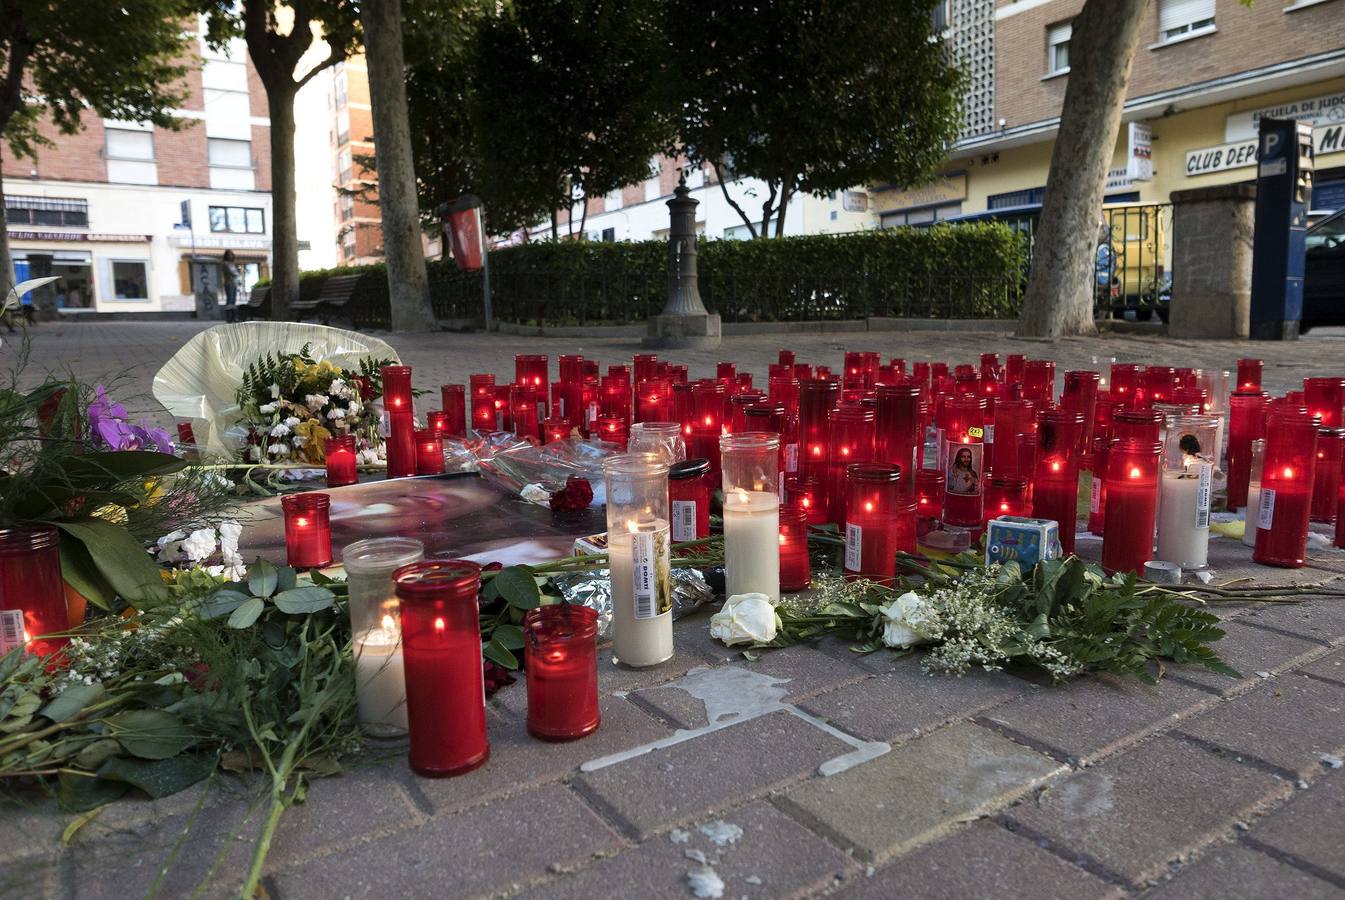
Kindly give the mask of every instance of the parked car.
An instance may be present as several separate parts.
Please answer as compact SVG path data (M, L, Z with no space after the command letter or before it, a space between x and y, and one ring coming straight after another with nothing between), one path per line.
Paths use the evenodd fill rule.
M1303 306L1300 332L1306 332L1316 326L1345 325L1345 208L1320 221L1308 229L1306 236L1306 255Z

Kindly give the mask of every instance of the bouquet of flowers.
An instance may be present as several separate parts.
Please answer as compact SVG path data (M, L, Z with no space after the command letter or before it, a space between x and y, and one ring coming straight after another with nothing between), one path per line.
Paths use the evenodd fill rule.
M373 402L382 392L380 368L392 360L360 358L358 370L345 369L326 360L315 360L307 343L299 352L279 355L269 354L248 365L236 394L242 424L248 431L247 445L242 450L244 462L317 465L325 463L324 439L335 435L354 434L357 438L359 463L372 464L383 460L383 441L379 428L380 413Z

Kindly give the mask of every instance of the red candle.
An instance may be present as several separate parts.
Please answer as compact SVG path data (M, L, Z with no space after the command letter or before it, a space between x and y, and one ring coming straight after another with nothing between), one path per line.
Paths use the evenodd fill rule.
M69 637L43 637L65 632L70 628L59 552L60 532L55 527L43 525L0 530L0 657L19 647L26 647L26 652L39 656L47 656L57 652L69 642Z
M873 457L874 437L873 429L874 411L861 407L843 406L832 410L829 416L830 428L827 476L822 485L828 509L828 521L840 525L846 522L847 487L847 467L853 463L871 461Z
M664 422L672 420L672 384L667 378L650 378L638 382L636 390L636 422Z
M812 475L799 475L786 478L786 505L799 508L805 513L809 524L824 524L826 520L826 505L819 500L818 477Z
M1112 363L1110 367L1110 390L1118 401L1125 401L1140 387L1141 379L1141 368L1138 364Z
M603 416L598 419L597 428L600 439L617 445L624 450L627 443L627 428L625 420L619 417L611 416Z
M1020 474L1026 477L1031 477L1031 470L1023 471L1020 467L1017 449L1020 435L1036 433L1036 405L1034 401L1019 399L1001 399L996 404L993 431L993 439L999 450L991 450L990 466L997 475L1011 476Z
M1023 382L1023 397L1043 405L1050 405L1054 403L1055 393L1055 362L1047 360L1027 360L1025 364Z
M952 398L945 403L940 462L945 474L945 493L943 509L943 520L945 524L963 527L978 527L982 521L982 478L984 473L983 444L985 424L984 399L972 393Z
M443 444L442 439L431 429L415 429L414 434L416 449L416 474L420 476L442 474L445 470L445 464Z
M442 438L448 436L449 426L449 418L447 413L441 410L433 410L426 413L427 421L427 428L436 436Z
M1151 402L1162 403L1171 402L1173 390L1176 386L1176 371L1174 367L1158 366L1148 366L1144 373L1144 387Z
M1260 391L1262 382L1263 361L1259 359L1247 358L1237 359L1236 368L1236 391Z
M465 396L465 386L461 384L447 384L441 386L441 405L444 416L444 422L442 435L446 437L462 437L466 435L465 415L466 411Z
M983 526L991 520L1001 516L1027 516L1031 510L1028 494L1029 481L1023 477L992 474L985 481L984 516Z
M1121 440L1134 439L1148 443L1158 441L1164 418L1161 412L1147 408L1113 408L1112 437Z
M557 418L546 418L541 424L544 442L548 444L555 442L568 440L571 433L571 427L568 420Z
M461 560L433 560L409 564L393 572L393 580L400 605L410 745L410 766L415 773L429 778L463 774L483 764L489 755L484 699L484 684L477 599L481 572L479 564Z
M1061 545L1064 552L1071 555L1074 551L1074 536L1077 514L1079 441L1082 433L1083 419L1082 414L1062 409L1052 409L1038 412L1038 452L1033 487L1033 517L1055 520L1058 524Z
M1162 444L1136 440L1117 441L1108 447L1104 519L1107 524L1102 551L1103 567L1110 572L1141 572L1146 561L1152 560Z
M389 412L413 412L413 397L411 379L412 370L410 366L398 365L388 365L381 368L384 408Z
M1010 354L1006 356L1005 367L1005 380L1008 382L1021 383L1024 378L1026 363L1026 357L1022 354Z
M910 476L918 467L918 453L922 449L923 439L920 417L919 386L912 381L896 384L878 384L876 391L875 428L875 457L877 461L897 465L908 476L902 479L901 490L904 496L914 497L914 479Z
M1239 390L1229 396L1229 407L1227 465L1227 508L1232 512L1247 505L1252 442L1265 436L1266 414L1270 396L1258 389L1245 391ZM1254 521L1254 516L1249 516L1248 521Z
M497 431L513 431L512 412L510 406L510 394L513 384L500 385L495 385L495 395L494 402L496 413Z
M945 494L944 486L945 478L943 471L922 468L917 471L916 483L917 533L922 536L937 528L942 516L942 505Z
M765 401L765 396L759 391L746 391L730 397L730 414L726 429L727 433L738 433L748 430L747 425L746 411L750 408Z
M328 487L336 487L353 484L358 481L356 466L356 439L354 435L338 435L324 439L324 449L326 468L326 478Z
M513 423L514 434L521 439L537 441L540 433L539 416L535 396L531 388L515 385L510 387L509 398L510 417Z
M597 729L600 722L597 669L597 611L589 607L570 604L557 604L538 607L527 612L523 621L527 695L527 731L535 737L547 741L568 741L584 737Z
M1105 534L1105 506L1106 476L1111 437L1099 435L1094 438L1093 467L1092 472L1088 532L1100 536Z
M1093 441L1095 401L1099 390L1100 376L1097 372L1086 370L1071 370L1064 374L1064 387L1059 404L1064 408L1084 415L1083 431L1080 441L1082 467L1086 470L1091 470L1091 462Z
M808 514L802 507L784 506L779 509L780 530L779 535L780 589L784 592L795 592L809 589L811 582L810 559L807 546Z
M1342 408L1345 404L1345 378L1335 377L1310 377L1304 379L1304 387L1305 401L1310 414L1320 417L1321 427L1332 428L1340 427L1342 423Z
M843 368L843 388L850 389L862 389L864 385L865 364L863 352L846 351L844 355Z
M847 579L863 578L889 585L895 577L898 533L897 520L899 507L903 509L910 504L901 500L899 486L902 471L895 465L879 463L855 463L846 468L847 503L844 530L845 539L844 574Z
M473 374L469 376L472 414L471 426L476 432L487 433L499 430L495 402L495 376L491 374Z
M840 387L838 383L822 379L809 379L799 382L799 421L800 471L806 474L820 475L825 471L828 442L828 416L839 400Z
M736 389L736 364L732 362L719 362L716 366L716 379L723 383L731 395Z
M1315 479L1317 428L1314 417L1300 410L1288 409L1271 414L1267 423L1265 454L1259 506L1256 517L1257 530L1253 560L1264 565L1295 568L1304 566L1310 511L1312 486Z
M1334 537L1334 546L1345 549L1345 478L1342 478L1338 490ZM1248 525L1252 524L1249 520Z
M389 431L385 444L387 477L394 478L414 476L416 472L415 422L413 412L388 412Z
M309 492L282 496L281 501L284 523L288 564L296 568L316 568L329 565L332 560L329 508L330 498L326 493Z
M687 443L688 456L692 458L707 458L710 462L712 476L719 471L720 456L719 451L719 439L723 430L723 414L726 389L723 383L713 379L701 379L692 385L693 411L691 436Z
M1324 428L1318 429L1317 456L1312 494L1311 521L1329 523L1335 523L1338 490L1341 478L1342 461L1345 457L1345 428Z
M534 355L515 355L515 383L530 388L535 392L539 394L543 393L549 384L549 359L547 355L538 354Z
M668 484L671 521L670 525L671 539L675 542L694 540L706 537L710 534L710 524L711 486L709 481L710 461L701 457L674 463L668 470Z

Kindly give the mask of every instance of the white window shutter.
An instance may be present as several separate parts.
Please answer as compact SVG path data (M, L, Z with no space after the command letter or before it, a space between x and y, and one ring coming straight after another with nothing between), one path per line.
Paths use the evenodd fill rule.
M1162 33L1196 22L1215 18L1215 0L1159 0L1159 28Z

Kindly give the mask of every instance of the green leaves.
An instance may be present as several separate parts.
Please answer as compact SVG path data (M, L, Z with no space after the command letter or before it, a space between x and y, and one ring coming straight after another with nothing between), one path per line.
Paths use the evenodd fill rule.
M74 684L65 689L41 709L41 714L56 724L71 718L96 701L102 696L104 689L101 684L86 685L82 684Z
M541 603L541 595L532 570L528 565L517 565L502 569L491 579L486 588L486 599L502 598L512 607L521 610L528 610L538 607Z
M143 759L160 760L174 756L197 742L198 736L178 717L162 710L144 709L132 709L117 714L105 720L110 735L128 752Z
M166 758L149 760L121 757L114 757L106 761L97 771L98 778L127 784L138 788L151 798L155 799L171 795L205 779L213 772L216 762L214 754L182 754Z
M227 627L240 630L250 628L272 608L285 615L299 616L331 609L337 597L332 589L314 584L298 586L296 570L291 567L277 567L267 561L258 559L251 567L247 584L248 594L231 587L218 590L203 601L199 609L201 618L207 620L228 616Z
M316 612L331 607L334 601L334 593L326 588L315 586L303 586L283 591L275 596L275 606L283 612L295 615Z
M259 597L251 597L244 601L230 614L227 624L229 628L242 629L251 627L261 615L265 607L265 601Z
M279 584L279 578L276 566L265 559L257 559L248 571L248 586L250 591L254 596L264 598L270 597L277 589Z
M159 568L136 538L122 526L98 519L90 519L79 522L52 522L63 532L62 545L69 540L77 541L81 548L72 548L62 556L63 573L69 561L69 569L76 581L94 587L95 595L89 598L95 602L113 592L139 609L149 609L169 599L170 593L161 576Z

